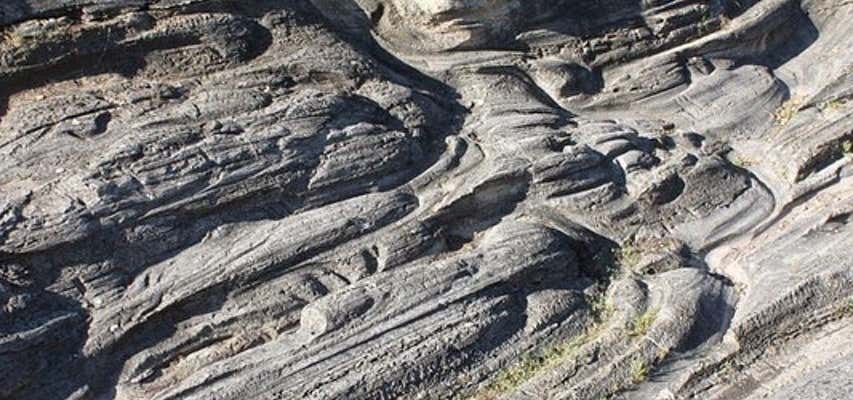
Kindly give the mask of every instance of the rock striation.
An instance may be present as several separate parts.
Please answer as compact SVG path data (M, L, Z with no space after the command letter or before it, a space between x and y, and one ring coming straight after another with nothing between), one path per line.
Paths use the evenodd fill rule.
M850 392L853 360L853 61L853 4L831 0L534 0L5 0L0 6L0 399L508 399L841 399Z

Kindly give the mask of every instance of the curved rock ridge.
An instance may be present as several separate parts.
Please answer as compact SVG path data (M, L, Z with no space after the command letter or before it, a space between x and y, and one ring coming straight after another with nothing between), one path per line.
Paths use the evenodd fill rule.
M619 0L613 1L431 0L8 0L0 4L0 399L474 399L842 399L851 390L853 284L853 4L829 0Z

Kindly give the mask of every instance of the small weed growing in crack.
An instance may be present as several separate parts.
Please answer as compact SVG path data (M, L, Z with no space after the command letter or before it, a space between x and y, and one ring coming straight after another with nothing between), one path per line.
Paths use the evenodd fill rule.
M791 98L780 105L774 113L774 117L777 124L782 126L786 125L796 116L799 111L801 104L801 100L797 98Z
M740 157L736 157L731 160L732 164L740 168L746 169L755 164L753 161L749 159Z
M844 155L853 155L853 139L847 139L849 140L844 140L841 144L841 150Z
M618 251L616 255L617 262L624 267L631 269L637 265L641 260L643 252L639 246L632 242L626 242Z
M647 310L644 314L640 315L637 319L630 323L627 334L631 337L638 337L643 336L648 332L657 316L657 310Z
M649 374L649 368L645 360L640 358L636 358L631 362L630 367L630 376L632 384L636 385L643 382L648 378Z
M612 308L606 300L605 296L601 295L588 300L595 323L584 332L572 338L546 348L540 352L535 352L525 355L519 362L500 372L494 380L484 389L469 398L471 400L484 400L496 398L503 394L512 392L516 388L537 375L571 358L581 348L599 335L604 326L603 321L607 319L612 312Z
M722 364L722 365L720 370L722 374L727 376L729 375L733 375L738 370L735 368L735 364L733 360L729 360Z
M556 365L574 353L595 336L592 331L577 336L565 342L554 345L535 355L528 355L519 362L507 369L500 372L496 379L483 391L471 397L471 400L484 400L498 397L502 394L508 393L543 371Z
M0 41L8 43L12 46L10 47L16 48L20 47L24 44L24 40L22 36L17 34L14 30L8 29L0 32Z
M613 307L608 301L607 303L606 297L602 295L603 296L596 296L595 298L588 300L593 317L596 322L603 322L613 311Z
M842 317L848 317L853 316L853 299L849 299L838 309L837 314L838 315Z
M830 100L822 102L818 105L818 109L821 111L832 110L836 110L842 107L842 106L845 102L839 99L832 99L834 100Z

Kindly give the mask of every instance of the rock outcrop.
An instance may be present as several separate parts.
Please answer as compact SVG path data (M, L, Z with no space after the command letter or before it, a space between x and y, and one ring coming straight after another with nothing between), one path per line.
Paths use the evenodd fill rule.
M431 0L5 0L0 9L0 399L603 399L841 399L849 392L853 351L853 55L853 4L829 0L623 0L611 1Z

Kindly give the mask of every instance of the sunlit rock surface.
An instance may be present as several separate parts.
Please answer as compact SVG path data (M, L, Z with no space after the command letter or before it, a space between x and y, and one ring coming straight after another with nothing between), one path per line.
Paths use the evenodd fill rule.
M831 0L616 0L287 0L4 0L0 10L0 399L726 399L844 399L853 389L853 178L853 4Z

